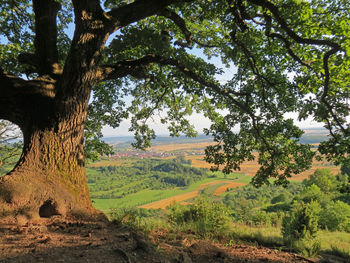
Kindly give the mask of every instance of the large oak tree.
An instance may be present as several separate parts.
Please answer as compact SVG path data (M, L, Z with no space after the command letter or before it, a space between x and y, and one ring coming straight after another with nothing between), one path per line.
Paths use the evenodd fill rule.
M213 135L217 145L206 148L206 159L215 166L220 166L227 172L237 169L243 161L257 158L261 167L252 182L257 185L267 182L270 177L283 184L292 174L301 172L309 167L314 154L310 146L298 143L302 132L287 115L297 111L300 121L310 117L323 124L329 131L329 140L320 145L319 153L335 163L347 163L350 149L350 129L346 118L349 114L350 20L348 0L104 0L35 0L31 1L13 0L1 0L0 15L0 118L17 124L23 132L24 142L23 154L12 172L0 178L0 210L4 216L22 214L32 218L56 214L93 213L85 175L84 138L87 152L105 152L109 150L99 139L102 125L118 126L121 120L131 115L131 129L135 134L135 146L147 148L155 132L146 124L153 114L160 113L162 122L168 123L171 135L183 133L191 136L196 133L186 117L194 111L202 112L210 121L205 132ZM218 57L224 65L235 67L229 80L218 81L217 77L224 71L210 62L211 57ZM73 26L75 31L71 39L67 33Z

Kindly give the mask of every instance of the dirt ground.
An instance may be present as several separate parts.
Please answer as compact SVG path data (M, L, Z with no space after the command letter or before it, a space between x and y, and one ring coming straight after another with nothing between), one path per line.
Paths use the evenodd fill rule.
M207 241L190 239L188 235L180 234L169 239L163 230L155 231L146 237L122 226L105 221L68 220L57 217L34 223L26 223L21 225L8 223L0 223L0 263L16 262L31 263L42 262L46 263L63 262L82 262L87 263L91 262L102 263L116 262L127 263L194 263L217 262L259 262L290 263L295 262L299 263L310 262L346 262L329 258L325 260L313 259L307 259L292 253L288 253L262 247L256 247L244 245L237 245L225 246Z

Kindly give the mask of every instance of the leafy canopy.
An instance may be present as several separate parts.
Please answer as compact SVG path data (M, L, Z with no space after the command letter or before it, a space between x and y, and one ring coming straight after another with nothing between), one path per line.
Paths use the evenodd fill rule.
M258 158L260 168L253 182L257 185L268 182L269 177L277 178L277 183L285 184L287 178L310 167L314 153L309 145L300 145L299 140L303 132L287 115L297 111L299 121L310 117L323 124L329 131L329 140L320 144L319 153L337 164L349 164L350 140L350 129L347 119L349 115L350 79L350 3L346 0L227 0L223 1L207 0L178 1L154 15L120 28L110 39L105 47L101 64L126 66L128 72L121 77L105 79L93 88L86 128L86 146L90 157L96 157L96 153L110 153L110 148L100 142L102 125L117 127L124 118L131 117L131 129L135 134L135 146L142 148L148 147L155 134L148 124L153 115L160 114L162 122L169 125L170 134L176 136L182 133L192 137L197 133L187 118L192 112L202 112L211 121L204 133L213 135L217 144L206 149L206 160L227 172L238 169L243 161ZM18 74L26 74L29 79L36 77L29 66L20 65L17 58L22 52L34 52L34 19L31 2L18 0L5 0L0 3L0 64L3 70ZM60 62L64 64L71 41L66 28L73 26L73 8L70 1L60 0L61 8L58 14L58 44ZM226 66L234 65L237 69L227 81L218 81L217 77L225 71L210 62L211 57L218 57ZM106 0L101 2L106 11L126 6L134 1L124 0ZM257 157L252 152L259 152Z

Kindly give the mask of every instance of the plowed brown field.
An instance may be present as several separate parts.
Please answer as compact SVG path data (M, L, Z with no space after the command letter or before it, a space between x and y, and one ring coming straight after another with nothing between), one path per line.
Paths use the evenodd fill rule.
M246 185L245 183L228 182L226 183L228 184L219 187L215 190L214 195L219 195L227 191L227 189L234 188Z

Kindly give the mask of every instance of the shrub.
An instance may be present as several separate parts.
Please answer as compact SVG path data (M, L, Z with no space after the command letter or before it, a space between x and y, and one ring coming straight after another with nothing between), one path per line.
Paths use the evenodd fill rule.
M332 255L334 255L338 257L343 258L347 260L346 262L350 262L350 252L348 250L337 247L338 246L331 245L331 249L326 252Z
M259 211L261 210L257 211L253 214L252 215L251 219L252 223L256 226L270 226L271 224L271 218L269 214L264 211Z
M182 206L176 203L174 203L167 209L169 210L168 219L169 222L174 225L180 226L186 223L187 222L191 221L189 209L190 208L186 206Z
M335 202L330 202L327 206L322 212L320 218L320 223L322 227L327 229L331 231L337 231L335 230L350 232L350 206L347 204L339 200Z
M207 199L207 198L202 197L197 199L193 205L186 207L175 204L170 207L170 213L168 217L170 223L180 226L190 228L202 236L206 236L214 234L217 235L222 234L228 227L230 220L229 214L227 208L223 204L214 202Z
M319 228L318 221L319 223L319 215L321 211L321 205L316 201L312 201L309 203L305 203L301 201L299 202L295 202L292 207L291 211L283 218L282 227L282 235L285 240L297 240L305 238L311 238L315 237L317 232Z
M285 213L280 211L276 212L272 212L268 213L270 217L271 225L276 227L280 227L282 223L282 218L283 218Z
M136 208L112 208L110 215L110 219L112 219L114 223L122 225L133 229L140 230L145 232L149 232L158 227L161 222L158 220L161 216L161 212L156 210L151 210Z
M312 201L318 201L318 203L323 204L328 203L329 201L328 195L327 197L318 186L314 184L311 185L306 187L305 187L299 197L303 202L308 203Z
M314 173L315 174L310 175L309 180L307 180L303 183L307 186L310 186L314 184L318 186L321 190L323 192L328 193L333 191L336 189L337 185L335 176L330 173L332 172L328 169L316 169Z
M342 166L341 169L342 174L338 174L336 178L338 183L338 188L339 192L344 193L350 194L350 168Z
M311 257L315 256L320 252L321 248L321 243L318 239L314 238L315 239L303 239L294 241L294 242L292 245L293 248L303 255L307 257Z
M319 215L321 211L321 206L317 201L313 201L306 203L300 201L294 203L291 210L284 218L282 224L282 233L284 241L291 247L295 249L301 253L307 256L312 256L316 255L319 251L321 246L319 240L316 239L316 235L319 229Z
M276 203L278 204L271 205L266 207L265 210L265 211L269 213L274 212L279 212L288 211L290 210L290 206L292 206L288 203Z
M246 222L250 221L251 216L253 212L253 208L255 207L254 202L256 200L248 200L244 198L242 198L238 200L233 209L234 215L235 220L237 221Z
M288 192L284 192L280 194L271 199L271 204L283 203L287 203L291 201L292 197L292 194Z
M135 208L112 208L111 211L110 216L112 220L116 223L135 228L139 228L141 224L142 220L142 216L139 210Z

